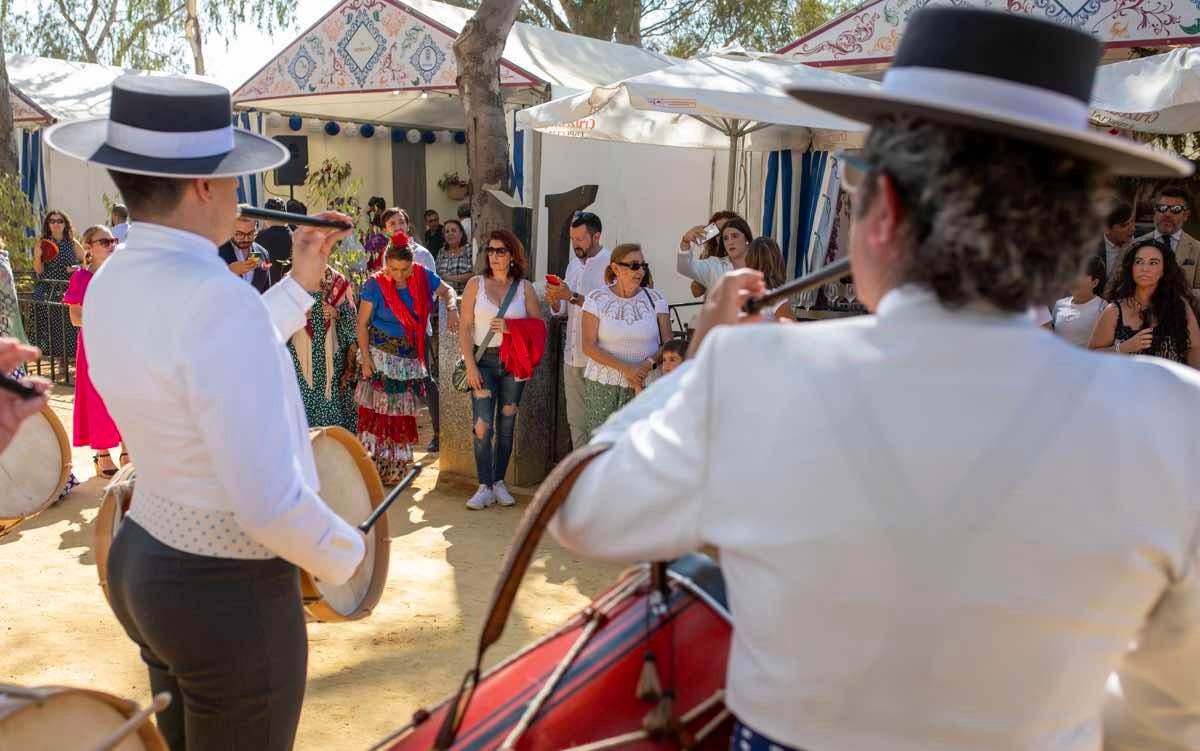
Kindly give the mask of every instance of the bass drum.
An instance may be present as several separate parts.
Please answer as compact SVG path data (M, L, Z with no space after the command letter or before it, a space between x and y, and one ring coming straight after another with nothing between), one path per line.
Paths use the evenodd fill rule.
M93 690L53 686L30 688L0 683L0 749L18 751L94 751L113 739L121 727L139 710L135 703L107 693ZM167 744L153 723L146 721L111 748L115 751L167 751Z
M697 552L674 561L667 570L667 597L658 602L647 564L632 570L565 626L498 665L480 679L451 749L477 751L501 748L534 698L576 644L586 626L600 614L601 622L574 658L515 745L519 751L562 751L587 744L631 751L678 749L675 740L634 739L606 746L602 742L639 731L656 702L640 700L636 694L647 652L652 653L664 686L674 686L674 710L697 749L728 750L733 720L723 707L723 693L732 629L721 571L711 559ZM425 751L432 748L451 702L444 702L431 712L419 712L416 721L374 747L373 751Z
M36 415L31 416L23 422L7 448L0 455L0 538L24 520L37 514L52 504L58 498L66 484L72 468L70 444L63 424L47 405Z
M133 496L136 474L133 463L118 470L105 489L99 510L94 522L94 544L93 548L99 582L106 600L110 600L107 584L107 558L114 538L129 509Z

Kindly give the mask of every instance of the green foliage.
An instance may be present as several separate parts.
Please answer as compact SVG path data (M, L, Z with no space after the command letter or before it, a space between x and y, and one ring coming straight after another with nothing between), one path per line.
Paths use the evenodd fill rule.
M28 270L31 265L33 238L37 231L39 223L33 208L20 186L20 179L18 175L5 174L0 176L0 234L10 255L15 270Z
M0 0L0 29L8 52L153 70L191 71L192 62L184 31L187 4L179 0L18 0ZM234 41L239 27L251 24L268 33L288 27L295 18L295 3L290 0L197 0L203 34L215 33L229 42Z
M352 165L331 156L315 168L310 165L305 184L307 202L313 211L321 211L328 207L351 216L356 229L350 239L338 243L330 255L329 266L347 278L355 291L360 290L367 278L366 257L358 238L365 229L364 220L365 216L356 196L361 189L363 182L361 178L352 178Z

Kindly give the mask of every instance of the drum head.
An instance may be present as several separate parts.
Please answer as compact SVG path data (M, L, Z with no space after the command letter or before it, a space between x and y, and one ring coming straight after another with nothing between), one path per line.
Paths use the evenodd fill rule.
M320 495L331 508L349 523L358 526L383 499L383 488L373 464L356 437L338 426L313 430L311 439L320 485ZM388 535L386 518L381 518L368 536L367 562L357 574L344 584L335 586L310 580L311 586L320 597L319 601L307 603L310 614L318 621L352 620L365 617L378 602L386 579L388 566Z
M0 455L0 519L24 518L41 511L56 499L64 486L71 469L70 445L62 423L47 405L40 413L25 420L9 445Z
M20 749L24 751L60 751L64 749L96 749L111 737L137 710L133 703L102 692L54 687L33 690L43 693L40 701L23 696L4 693L5 686L0 686L0 749ZM131 733L115 747L115 751L166 751L166 744L152 722L148 720L138 731Z

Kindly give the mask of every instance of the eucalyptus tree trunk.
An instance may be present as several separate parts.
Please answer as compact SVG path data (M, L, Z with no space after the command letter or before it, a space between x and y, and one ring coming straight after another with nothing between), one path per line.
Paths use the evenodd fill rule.
M18 155L16 150L15 133L13 119L13 111L10 88L5 61L5 55L2 38L0 38L0 176L5 174L14 175L18 173Z
M457 85L465 111L467 161L471 186L472 242L477 254L487 244L477 239L487 237L492 230L503 227L501 207L487 191L492 188L509 193L509 143L499 77L499 64L505 43L521 5L521 0L482 0L475 14L467 23L453 44L457 67Z

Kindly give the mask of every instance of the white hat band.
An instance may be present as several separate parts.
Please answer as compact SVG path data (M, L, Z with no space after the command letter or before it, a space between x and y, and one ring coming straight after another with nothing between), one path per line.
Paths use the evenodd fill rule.
M186 132L164 132L145 129L109 120L107 127L106 145L119 150L143 156L164 159L180 159L201 158L222 155L233 151L235 144L234 129L232 125L213 130Z
M1053 91L983 75L930 67L906 66L890 68L884 75L881 91L900 96L918 98L926 102L956 109L981 109L1074 129L1086 129L1089 115L1087 104L1073 97Z

